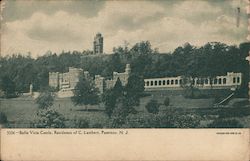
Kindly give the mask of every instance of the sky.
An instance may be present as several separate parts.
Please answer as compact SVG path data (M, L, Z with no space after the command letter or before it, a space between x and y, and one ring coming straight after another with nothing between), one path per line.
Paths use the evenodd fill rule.
M237 45L242 42L246 42L247 32L247 26L246 3L242 0L159 0L121 1L75 0L4 0L1 7L2 16L1 27L1 54L2 56L20 53L24 54L30 52L33 57L44 55L49 51L59 53L63 51L80 51L93 49L93 40L96 33L100 32L104 37L104 53L112 53L113 47L122 46L128 41L130 47L141 41L150 41L153 48L158 48L159 51L164 53L173 51L176 47L181 46L187 42L196 46L201 46L208 42L222 42L231 45ZM239 28L236 25L236 10L237 6L241 8Z

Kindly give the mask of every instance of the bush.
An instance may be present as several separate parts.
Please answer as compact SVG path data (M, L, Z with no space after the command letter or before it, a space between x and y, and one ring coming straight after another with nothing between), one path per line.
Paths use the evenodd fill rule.
M121 126L125 123L126 115L127 117L126 111L127 110L120 106L116 108L115 108L111 117L110 127L111 126L113 128L118 128L123 127Z
M170 100L169 97L166 97L164 101L164 104L167 108L170 104Z
M239 121L235 119L217 119L215 120L207 126L210 128L243 128L243 125L239 123Z
M103 128L103 124L99 123L94 123L96 124L93 124L92 128Z
M201 119L202 118L198 115L194 114L188 114L186 115L179 115L174 118L174 122L176 123L174 123L176 128L195 128L199 127Z
M146 106L147 111L150 113L156 114L159 112L159 108L160 104L156 101L157 100L151 99Z
M74 122L73 128L89 128L89 120L83 119L75 119Z
M50 109L46 109L44 110L40 110L37 114L39 118L37 122L35 124L36 127L39 128L64 128L65 126L65 119L61 114L54 110Z
M6 124L8 122L6 114L2 112L0 112L0 124Z
M42 92L36 99L36 103L38 104L39 109L46 109L51 106L53 105L54 99L52 92L48 91L44 91L46 92Z

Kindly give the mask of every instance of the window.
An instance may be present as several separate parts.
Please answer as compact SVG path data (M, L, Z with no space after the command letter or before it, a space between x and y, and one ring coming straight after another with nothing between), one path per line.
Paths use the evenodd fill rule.
M179 82L179 84L182 84L182 79L180 79Z
M176 84L178 84L178 80L176 78L175 83Z
M167 79L167 85L171 84L170 83L169 79L168 81Z
M167 84L166 83L165 79L164 81L163 79L163 85Z
M214 84L217 84L217 81L219 80L215 79L214 80Z
M194 85L195 84L195 80L192 80L192 84Z
M240 83L240 77L237 77L237 83Z
M226 84L226 78L223 78L223 84Z
M197 86L199 83L200 85L200 82L198 78L196 81Z
M233 83L236 83L236 78L234 76L233 81Z
M146 86L149 86L149 81L147 81L146 84Z
M162 81L160 79L159 82L159 86L161 86Z
M204 79L201 79L201 83L203 86L204 82Z
M174 84L174 80L171 80L171 84Z
M157 81L155 81L155 86L157 86Z
M208 79L205 79L205 84L208 84Z
M219 78L218 81L219 84L223 83L222 82L221 78Z
M151 81L151 86L153 86L153 81Z

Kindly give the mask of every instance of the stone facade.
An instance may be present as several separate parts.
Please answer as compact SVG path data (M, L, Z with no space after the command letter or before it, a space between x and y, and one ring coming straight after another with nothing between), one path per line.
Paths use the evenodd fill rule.
M83 70L79 68L77 68L69 67L69 72L66 73L52 72L49 73L49 86L53 87L60 90L65 89L69 89L67 88L74 89L78 82L79 82L79 78L82 74L83 76Z
M128 79L131 73L131 69L129 64L127 64L125 70L123 73L113 72L113 76L111 80L107 80L103 77L99 75L95 75L94 80L91 77L88 71L83 71L83 69L77 68L69 67L69 72L66 73L52 72L49 73L49 86L59 90L58 95L60 97L69 97L73 96L73 90L75 90L75 88L80 79L81 76L83 76L87 79L93 81L94 84L101 94L106 90L104 89L110 89L114 87L117 80L119 78L123 86L124 86L128 83Z
M113 76L112 79L107 80L106 81L104 77L99 76L99 75L95 77L95 82L96 88L98 88L101 94L106 89L110 89L114 87L118 78L119 78L123 86L124 86L128 83L128 79L131 73L131 71L130 64L126 64L125 72L121 73L115 72L113 72Z

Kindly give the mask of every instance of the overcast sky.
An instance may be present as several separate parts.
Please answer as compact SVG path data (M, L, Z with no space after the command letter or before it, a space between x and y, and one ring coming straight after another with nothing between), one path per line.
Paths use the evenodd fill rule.
M113 47L121 45L126 41L131 45L142 40L149 40L154 48L158 48L160 52L168 52L187 42L198 46L203 45L207 42L216 41L237 45L242 42L246 41L247 33L247 19L244 0L193 0L185 0L133 1L81 1L77 0L73 1L64 1L54 0L50 1L42 0L38 1L26 0L20 0L16 1L6 0L2 14L2 29L1 52L4 55L15 53L25 53L30 52L34 57L45 54L48 50L58 53L62 51L71 51L75 50L79 51L88 50L92 50L93 38L97 32L101 32L104 37L104 52L110 53ZM236 7L241 6L241 14L240 27L236 28Z

